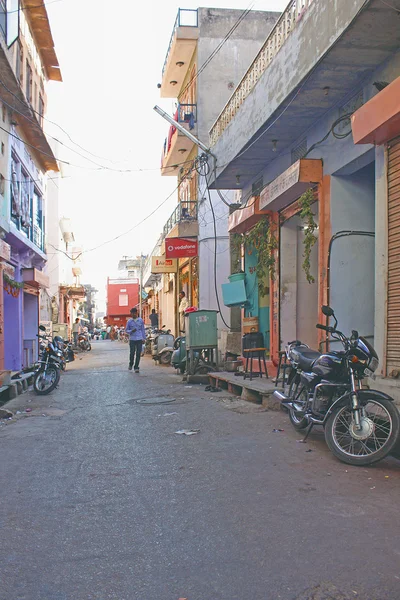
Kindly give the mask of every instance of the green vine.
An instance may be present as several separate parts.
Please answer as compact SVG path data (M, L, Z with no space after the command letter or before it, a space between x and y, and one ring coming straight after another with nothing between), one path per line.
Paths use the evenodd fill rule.
M24 286L24 282L18 282L13 279L8 275L5 273L3 273L3 278L6 283L10 286L17 289L22 289Z
M278 242L272 227L268 219L263 217L247 234L232 234L231 241L233 268L238 267L234 272L239 272L241 264L241 249L243 245L245 250L250 256L255 250L257 253L257 263L255 267L255 273L258 280L259 292L262 297L268 294L269 287L264 283L268 274L274 281L276 274L276 264L275 251L278 247Z
M317 243L317 238L314 233L317 228L317 224L314 218L315 216L311 209L311 205L315 202L314 191L310 187L300 198L298 202L301 209L300 216L304 224L304 242L303 240L304 249L303 256L304 260L302 266L307 278L308 283L315 283L315 279L311 273L311 267L310 258L313 246Z

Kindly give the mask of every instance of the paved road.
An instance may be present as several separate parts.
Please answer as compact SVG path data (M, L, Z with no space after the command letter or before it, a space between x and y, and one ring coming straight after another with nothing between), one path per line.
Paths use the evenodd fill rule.
M328 453L321 435L315 434L307 445L298 444L285 415L229 399L225 392L210 395L201 386L186 387L169 368L155 367L146 359L139 376L127 370L127 346L107 341L94 343L92 353L75 362L63 376L59 389L45 399L28 392L8 405L13 410L33 409L0 427L1 466L0 473L0 600L240 600L394 600L400 598L400 563L399 520L400 462L390 458L374 468L350 468L338 462ZM180 429L200 429L199 433L189 437L173 433ZM168 399L169 404L142 404L141 399Z

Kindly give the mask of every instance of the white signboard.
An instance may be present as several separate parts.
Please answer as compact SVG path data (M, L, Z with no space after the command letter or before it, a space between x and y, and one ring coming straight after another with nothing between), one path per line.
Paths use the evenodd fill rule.
M153 256L152 258L151 273L155 274L164 273L177 273L177 259L167 259L163 257L157 257Z

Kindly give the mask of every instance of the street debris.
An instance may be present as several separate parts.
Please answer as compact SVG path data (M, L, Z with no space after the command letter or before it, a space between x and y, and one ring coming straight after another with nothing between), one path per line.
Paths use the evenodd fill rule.
M26 408L25 412L30 413L28 412L32 412L32 408Z
M175 432L175 434L191 436L192 435L194 435L200 432L201 431L199 429L193 430L182 429L184 430L179 430Z
M298 443L302 443L305 444L307 443L304 439L300 439L295 441Z
M161 414L157 416L160 417L165 417L179 414L176 412L169 412L171 413L166 413L162 415Z
M271 431L275 433L280 432L284 432L284 429L274 429Z
M308 453L312 452L312 449L308 449L304 452Z
M210 385L209 385L205 387L205 391L212 392L218 392L222 391L222 389L216 386Z

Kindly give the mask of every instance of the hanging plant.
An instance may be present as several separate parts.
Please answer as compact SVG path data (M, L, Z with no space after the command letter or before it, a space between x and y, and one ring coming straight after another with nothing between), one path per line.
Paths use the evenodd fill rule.
M311 272L311 267L310 258L313 246L317 243L317 238L314 232L315 232L318 226L314 218L315 216L311 208L312 205L315 201L314 192L312 188L309 188L300 198L298 202L301 209L300 216L304 225L304 239L303 243L304 249L303 256L304 260L302 266L307 278L308 283L315 283L315 279Z
M276 262L275 251L278 247L278 242L273 227L267 218L262 218L250 231L244 235L234 233L231 237L231 247L233 251L233 258L241 266L241 250L242 245L249 256L255 251L257 254L257 263L254 270L258 280L259 293L263 297L269 293L269 287L265 284L265 280L269 275L273 281L276 275ZM240 267L239 269L233 272L240 272Z
M231 265L232 274L242 272L242 247L244 240L244 235L237 233L233 233L230 238L231 254L232 267Z
M3 285L4 289L8 294L13 296L15 298L19 296L20 290L24 287L24 283L22 282L18 282L13 279L8 275L5 273L3 273Z

